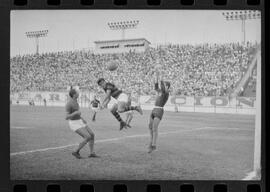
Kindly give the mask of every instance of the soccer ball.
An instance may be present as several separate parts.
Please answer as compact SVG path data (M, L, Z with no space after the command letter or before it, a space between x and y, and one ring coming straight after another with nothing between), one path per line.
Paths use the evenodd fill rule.
M109 71L113 71L117 69L118 68L118 64L114 61L111 61L113 62L108 63L108 69Z

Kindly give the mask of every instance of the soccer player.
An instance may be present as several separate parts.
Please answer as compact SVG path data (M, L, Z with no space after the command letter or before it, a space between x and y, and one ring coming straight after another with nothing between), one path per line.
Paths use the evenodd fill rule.
M46 102L47 104L47 102L45 97L43 100L45 108L47 106Z
M158 128L159 124L162 119L164 113L164 109L163 108L167 101L169 96L170 82L166 81L163 81L163 79L159 80L159 72L157 71L156 73L155 90L157 94L156 100L155 101L155 105L151 113L150 118L149 124L150 136L150 144L148 149L148 153L150 153L155 150L156 150L156 145L158 134Z
M106 94L104 99L100 107L100 109L106 108L111 99L111 97L115 98L117 100L117 104L116 102L111 109L111 112L114 116L120 123L120 131L121 129L129 127L125 121L123 121L119 114L120 113L126 112L131 110L135 110L141 114L142 115L143 114L142 110L140 106L134 106L128 105L128 95L121 90L117 88L114 84L107 82L106 82L104 78L100 78L99 80L98 78L97 84L102 88L103 88Z
M94 99L92 100L90 104L91 104L91 107L94 113L92 117L92 121L95 121L96 115L98 111L100 103L100 102L96 97L96 95L94 95Z
M81 113L79 109L79 105L77 101L77 99L79 95L77 91L75 89L71 88L69 92L70 100L67 102L66 107L66 118L69 122L70 129L75 132L83 138L83 141L79 144L78 148L71 154L74 156L78 159L82 158L79 153L82 148L89 142L90 154L88 157L97 157L97 156L94 151L94 138L95 136L92 130L88 126L86 121L81 117Z
M132 110L128 111L126 113L126 121L125 121L128 127L132 127L130 126L130 122L131 122L133 118L133 114L134 114ZM131 97L131 93L128 93L128 101L127 105L130 106L131 106L131 101L132 103Z

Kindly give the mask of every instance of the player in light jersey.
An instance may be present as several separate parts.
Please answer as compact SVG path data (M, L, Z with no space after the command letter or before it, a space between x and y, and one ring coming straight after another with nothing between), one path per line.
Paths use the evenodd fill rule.
M106 94L104 99L100 107L101 109L106 108L112 97L117 100L117 103L113 105L112 109L111 107L111 112L114 116L120 123L120 131L121 129L129 127L126 123L127 122L123 121L119 114L120 113L127 112L125 111L135 110L141 114L142 115L143 114L142 110L140 106L132 106L128 105L128 95L121 90L117 88L114 84L107 82L106 82L104 78L100 78L99 80L98 78L97 84L102 88L103 88Z
M81 113L79 109L79 105L77 101L79 95L77 91L75 89L71 88L69 92L70 100L67 102L66 107L66 117L65 119L69 121L69 126L71 130L75 132L83 138L83 141L79 144L78 148L71 154L74 156L78 159L82 158L79 153L82 148L88 143L89 143L90 153L89 157L97 157L97 156L94 151L94 138L95 136L92 130L88 126L86 121L81 117Z
M155 90L157 94L155 105L151 113L149 122L150 138L150 142L148 150L149 154L150 153L154 150L156 150L156 145L158 134L158 128L159 124L162 119L164 113L164 109L163 108L167 101L169 97L170 82L161 80L159 78L159 72L157 71L156 73Z
M97 112L98 112L99 108L100 102L96 97L96 95L94 95L94 99L92 100L90 104L91 106L91 108L93 111L94 112L92 117L92 121L95 121Z

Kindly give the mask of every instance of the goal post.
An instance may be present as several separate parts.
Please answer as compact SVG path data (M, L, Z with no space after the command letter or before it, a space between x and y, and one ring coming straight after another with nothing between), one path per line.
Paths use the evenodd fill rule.
M256 108L255 127L254 148L254 161L253 170L255 173L256 180L261 178L261 50L258 50L257 59L257 68L256 87Z
M256 57L256 65L257 69L256 82L256 105L255 124L254 144L253 164L253 170L249 173L247 175L243 180L260 180L261 178L261 51L259 48L258 50L255 57Z

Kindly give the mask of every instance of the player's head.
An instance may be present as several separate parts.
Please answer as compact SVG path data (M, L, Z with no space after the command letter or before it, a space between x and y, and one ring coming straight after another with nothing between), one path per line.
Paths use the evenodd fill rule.
M97 82L97 83L100 87L105 88L106 84L106 82L104 78L99 78Z
M74 99L77 99L79 96L78 92L73 88L71 88L69 92L69 96Z

